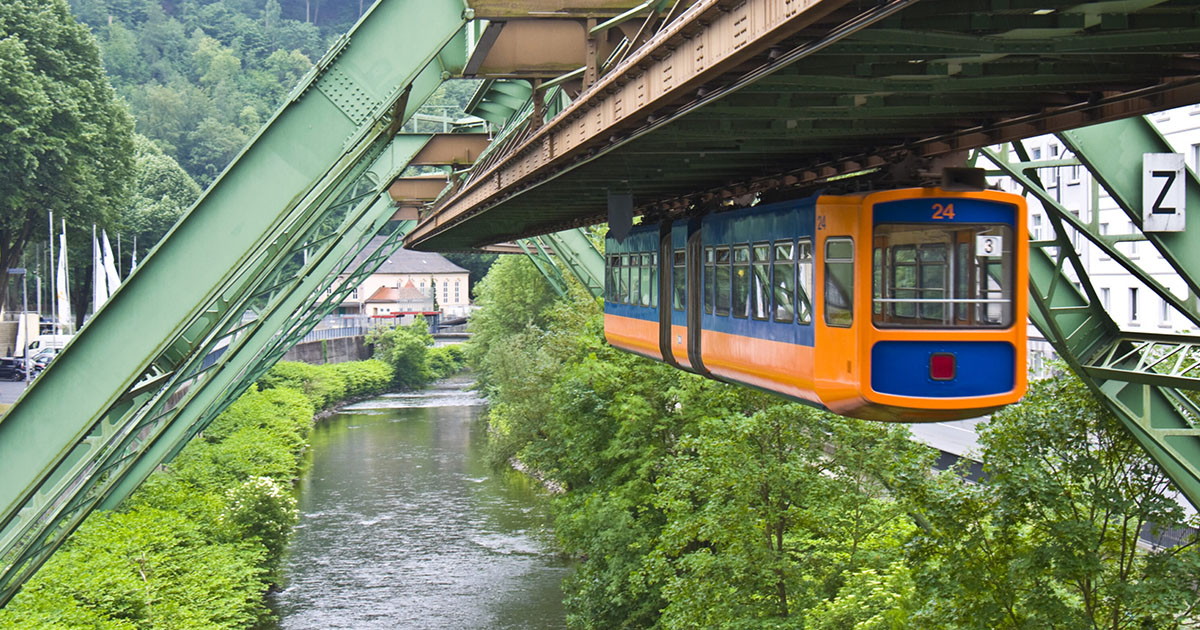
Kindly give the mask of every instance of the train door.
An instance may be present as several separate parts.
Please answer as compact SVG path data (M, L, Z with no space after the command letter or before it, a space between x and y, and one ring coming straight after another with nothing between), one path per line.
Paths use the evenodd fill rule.
M686 244L685 248L686 270L686 310L685 308L687 362L692 371L707 376L712 376L703 364L701 346L702 331L701 318L704 296L702 289L704 265L701 223L701 218L693 218L686 223Z
M860 363L857 329L871 316L862 312L864 301L859 298L863 284L869 284L871 278L860 278L862 271L870 267L862 261L871 255L871 244L861 242L859 235L861 204L858 198L823 196L818 199L815 216L816 228L815 248L816 278L814 302L815 343L814 378L816 391L825 406L835 412L856 407L862 403L858 390Z

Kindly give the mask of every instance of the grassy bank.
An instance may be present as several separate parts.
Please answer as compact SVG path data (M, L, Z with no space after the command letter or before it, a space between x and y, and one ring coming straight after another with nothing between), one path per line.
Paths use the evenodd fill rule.
M296 500L290 489L300 473L314 414L347 398L389 391L394 380L392 367L380 360L331 365L279 364L224 412L170 464L157 472L116 512L95 512L6 608L0 611L0 628L7 630L42 628L146 629L241 629L258 625L270 616L263 597L275 580L289 533L297 518Z

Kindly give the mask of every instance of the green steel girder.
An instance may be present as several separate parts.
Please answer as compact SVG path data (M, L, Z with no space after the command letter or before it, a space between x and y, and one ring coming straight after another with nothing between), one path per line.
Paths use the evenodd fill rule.
M222 389L214 379L239 352L216 353L221 347L244 344L263 325L241 324L243 313L285 316L284 302L306 269L305 251L328 250L347 227L345 216L363 196L350 191L385 145L394 119L406 119L442 81L444 73L461 68L466 54L460 31L465 17L461 4L392 0L375 5L349 35L337 43L256 137L55 362L0 421L0 519L0 604L4 603L99 501L128 494L136 480L178 447L178 440L164 439L164 430L183 435L196 427L169 422L199 396L217 396ZM398 36L406 41L407 58L392 45Z
M564 296L567 292L567 286L562 272L554 262L551 256L540 241L536 238L516 240L517 245L524 251L534 265L545 278L557 295Z
M989 153L989 159L1043 202L1055 234L1053 238L1032 243L1030 261L1031 319L1059 354L1115 414L1194 506L1200 506L1200 409L1195 402L1200 383L1196 337L1185 335L1150 335L1122 330L1103 308L1072 239L1068 226L1088 239L1166 299L1170 298L1191 321L1196 322L1196 310L1174 296L1114 247L1115 242L1095 230L1097 208L1093 206L1090 221L1081 221L1054 201L1034 173L1023 148L1017 148L1023 162L1009 164L1005 154ZM1140 227L1141 153L1171 151L1168 145L1144 118L1133 118L1075 130L1059 136ZM1188 251L1185 234L1144 234L1193 288L1197 279L1185 269L1200 252ZM1200 187L1193 174L1186 183L1189 202L1196 202Z
M595 298L603 295L605 287L605 269L604 258L582 227L544 235L541 237L549 242L559 261Z

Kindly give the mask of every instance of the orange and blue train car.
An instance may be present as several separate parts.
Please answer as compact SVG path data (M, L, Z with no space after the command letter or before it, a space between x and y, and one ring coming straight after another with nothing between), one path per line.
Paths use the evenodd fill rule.
M952 191L929 187L846 195L823 195L635 227L621 242L609 235L606 244L605 334L610 345L715 379L748 385L847 416L903 422L936 421L974 417L1019 400L1026 388L1026 335L1028 250L1025 199L1000 191Z

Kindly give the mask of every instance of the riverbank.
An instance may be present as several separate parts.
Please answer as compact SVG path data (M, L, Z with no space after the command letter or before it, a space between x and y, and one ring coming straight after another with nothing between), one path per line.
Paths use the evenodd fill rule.
M280 561L297 515L292 485L299 478L317 413L347 398L378 394L394 382L391 366L375 360L326 366L281 363L219 416L167 466L154 473L118 511L93 513L7 607L0 611L0 630L52 627L83 627L111 630L157 627L162 619L171 618L175 627L239 630L260 625L271 616L264 595L277 580Z

